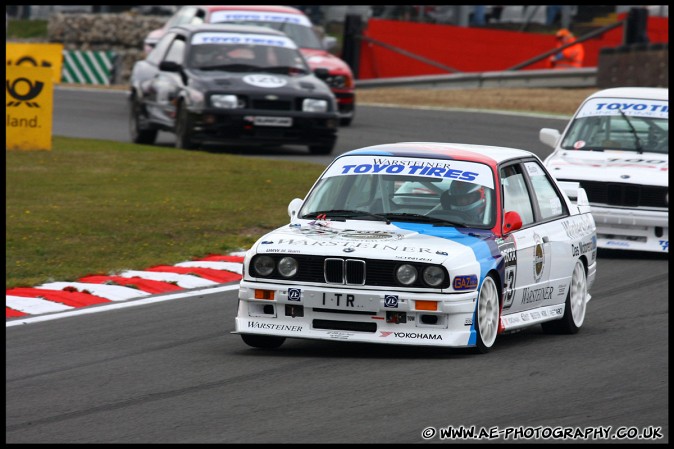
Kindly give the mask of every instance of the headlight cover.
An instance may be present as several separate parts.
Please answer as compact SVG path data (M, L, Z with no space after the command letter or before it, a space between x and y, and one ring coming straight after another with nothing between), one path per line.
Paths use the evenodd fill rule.
M273 258L269 256L264 255L256 257L253 263L254 272L260 276L269 276L273 271L275 266Z
M325 100L308 98L303 100L302 107L303 112L328 112L328 101Z
M292 257L283 257L278 263L278 270L281 275L287 278L291 278L297 273L298 269L298 265L297 260Z
M336 88L341 89L350 87L350 83L348 77L341 75L331 75L325 79L326 84L332 88Z
M428 286L433 287L438 287L445 282L445 272L441 267L437 266L429 266L424 269L422 276L423 280Z
M210 102L213 107L223 109L235 109L243 107L243 100L239 99L236 95L230 94L215 94L210 96Z
M415 267L409 264L403 264L396 269L396 279L402 284L407 286L413 284L417 279L418 273Z

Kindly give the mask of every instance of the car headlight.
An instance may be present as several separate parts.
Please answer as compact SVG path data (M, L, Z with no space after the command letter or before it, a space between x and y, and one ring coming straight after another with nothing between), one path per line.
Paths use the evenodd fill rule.
M441 267L437 266L429 266L423 270L423 281L429 286L433 287L437 287L442 284L445 280L445 275L444 271Z
M210 98L211 105L214 107L224 109L235 109L243 107L243 100L239 99L236 95L228 94L219 94L215 95L211 95Z
M305 112L328 112L328 101L324 100L314 99L308 98L303 100L302 109Z
M345 88L350 87L350 83L348 77L341 75L331 75L324 80L326 84L332 88L336 88L341 89Z
M403 264L397 268L396 273L396 277L399 282L404 285L410 285L414 283L417 279L418 275L416 268L414 266L407 264Z
M298 265L297 260L291 257L284 257L279 261L278 266L278 270L281 275L287 278L293 277L297 273L298 269Z
M253 262L254 271L260 276L269 276L273 272L274 268L274 261L272 257L263 255L256 258Z

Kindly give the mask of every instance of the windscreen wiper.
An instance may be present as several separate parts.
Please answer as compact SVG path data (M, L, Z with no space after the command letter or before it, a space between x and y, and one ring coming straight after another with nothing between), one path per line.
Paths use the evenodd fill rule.
M222 64L220 65L215 65L199 67L200 70L214 70L233 71L240 72L254 70L259 70L260 67L246 64Z
M366 216L368 217L375 218L379 221L386 221L387 224L390 224L390 220L386 216L365 211L359 210L339 210L335 209L333 210L328 210L313 212L302 216L299 218L306 219L312 219L324 217L327 219L332 218L350 218Z
M631 121L624 112L620 109L618 109L621 115L627 123L630 128L632 133L635 138L636 146L636 148L639 154L640 154L644 153L643 146L636 130L633 125Z

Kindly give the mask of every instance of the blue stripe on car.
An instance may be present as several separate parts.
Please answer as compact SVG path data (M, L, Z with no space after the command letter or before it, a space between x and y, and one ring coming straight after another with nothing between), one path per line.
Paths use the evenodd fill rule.
M480 274L479 285L481 286L486 274L492 269L497 268L502 277L503 264L497 247L494 241L495 237L492 232L480 229L443 227L434 226L431 224L424 224L404 222L392 222L392 224L402 229L422 234L450 240L471 248L475 255L476 259L480 265ZM470 330L470 334L468 345L472 346L476 346L476 335L475 326L477 318L475 311Z

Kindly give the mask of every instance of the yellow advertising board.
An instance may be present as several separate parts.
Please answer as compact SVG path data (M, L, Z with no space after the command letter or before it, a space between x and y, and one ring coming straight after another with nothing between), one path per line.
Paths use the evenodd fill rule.
M53 96L53 69L40 67L6 66L6 150L14 149L25 150L51 150L52 144Z
M53 43L20 43L6 42L6 66L47 67L53 69L53 83L60 83L62 75L63 53L63 44Z

